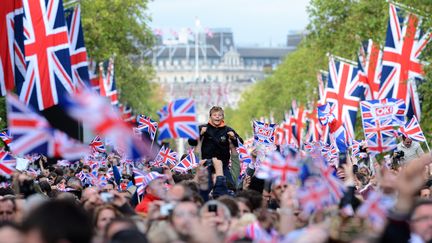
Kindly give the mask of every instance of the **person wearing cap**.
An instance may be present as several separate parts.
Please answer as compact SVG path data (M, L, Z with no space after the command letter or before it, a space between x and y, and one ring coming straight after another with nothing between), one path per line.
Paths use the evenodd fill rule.
M164 200L167 191L165 185L165 181L167 180L167 176L163 174L156 172L149 172L144 178L144 183L145 191L144 196L139 204L135 208L136 213L146 216L148 212L149 204L155 201Z

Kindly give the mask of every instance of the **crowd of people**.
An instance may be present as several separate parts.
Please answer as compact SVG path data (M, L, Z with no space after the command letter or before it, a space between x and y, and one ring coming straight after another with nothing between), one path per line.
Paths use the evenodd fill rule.
M210 111L208 124L199 127L200 139L188 141L202 157L198 166L187 173L175 173L167 166L155 169L145 161L131 162L114 153L98 155L104 162L94 166L84 159L70 166L63 163L49 164L45 156L35 157L30 169L14 172L11 178L4 179L0 191L0 243L13 242L77 243L132 242L354 242L432 242L432 225L431 172L432 154L421 151L418 144L404 137L397 150L405 150L404 156L397 152L389 158L372 157L364 146L366 155L359 158L347 156L345 162L333 165L339 180L343 181L345 188L343 196L338 204L318 208L309 214L305 213L304 206L298 200L298 183L281 183L260 179L256 175L259 168L242 170L235 148L242 139L235 131L224 123L224 114L221 107L213 107ZM381 193L381 200L365 214L358 213L360 207L371 200L375 192ZM134 170L137 166L146 173L141 178L134 176ZM385 210L374 219L367 214L376 215L375 210L385 204ZM251 152L252 163L256 163L258 151ZM138 188L138 178L143 186Z

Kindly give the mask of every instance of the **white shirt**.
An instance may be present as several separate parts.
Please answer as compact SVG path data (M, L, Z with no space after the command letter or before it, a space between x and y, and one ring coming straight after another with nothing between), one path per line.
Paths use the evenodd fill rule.
M397 145L397 149L398 151L402 151L404 152L404 156L401 159L401 163L403 164L408 162L412 160L413 159L420 157L424 152L418 142L412 141L412 143L410 147L408 149L402 142Z

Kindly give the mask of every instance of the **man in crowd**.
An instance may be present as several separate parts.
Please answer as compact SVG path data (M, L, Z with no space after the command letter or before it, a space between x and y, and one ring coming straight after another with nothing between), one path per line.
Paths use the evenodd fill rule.
M397 151L401 151L403 152L403 156L401 158L399 163L404 164L413 159L420 157L424 152L421 147L419 143L404 135L402 135L402 140L397 146Z

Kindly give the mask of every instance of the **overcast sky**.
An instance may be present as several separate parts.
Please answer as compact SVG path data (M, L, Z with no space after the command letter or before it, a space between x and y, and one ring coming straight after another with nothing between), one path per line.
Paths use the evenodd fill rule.
M304 30L308 22L306 10L309 0L153 0L149 5L149 12L153 19L151 25L152 28L161 28L165 35L169 35L171 29L178 31L182 28L195 27L195 17L198 17L203 27L212 28L231 28L234 33L235 43L243 45L252 45L269 46L271 42L274 46L286 43L286 35L291 31Z

